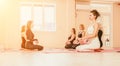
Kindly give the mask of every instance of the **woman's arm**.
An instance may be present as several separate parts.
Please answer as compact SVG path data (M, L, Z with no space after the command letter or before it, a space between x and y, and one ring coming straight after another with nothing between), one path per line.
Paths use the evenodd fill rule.
M72 41L75 37L74 33L68 41Z
M82 37L85 37L85 31L82 32Z

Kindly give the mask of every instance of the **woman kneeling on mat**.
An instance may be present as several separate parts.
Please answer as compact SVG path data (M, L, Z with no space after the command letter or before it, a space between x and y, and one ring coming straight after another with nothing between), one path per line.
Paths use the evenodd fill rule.
M91 22L91 23L88 28L86 32L88 34L84 35L86 36L82 38L80 42L80 44L84 44L82 45L80 45L76 47L77 52L78 51L82 51L92 49L96 49L100 48L100 43L98 37L99 24L96 22L96 20L100 15L98 11L96 10L92 10L91 12L90 10L90 14L89 18Z
M34 45L34 41L37 41L37 39L34 39L34 35L31 29L32 27L33 22L32 21L28 21L27 25L26 36L26 40L27 38L25 48L28 49L32 50L37 49L40 51L41 50L43 50L43 46L38 45Z
M72 28L70 36L69 35L68 39L65 44L66 44L65 47L67 49L72 49L73 43L73 42L76 38L76 32L75 28Z

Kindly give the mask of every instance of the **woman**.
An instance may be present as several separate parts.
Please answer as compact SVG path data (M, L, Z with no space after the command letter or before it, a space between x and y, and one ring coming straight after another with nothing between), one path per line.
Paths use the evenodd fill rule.
M78 37L77 38L74 42L74 44L79 44L79 40L81 40L81 38L85 36L84 25L82 24L80 24L79 28Z
M77 39L73 42L73 46L72 46L74 50L78 45L79 47L80 43L79 41L81 40L81 38L85 36L85 32L84 29L85 29L83 24L80 24L79 29L78 35Z
M73 41L75 40L76 36L76 32L75 28L72 28L71 33L71 35L69 36L65 46L66 49L72 49Z
M83 24L80 24L79 29L80 29L78 35L78 40L83 37L85 36L85 31L84 30L85 28Z
M84 44L77 47L76 48L77 51L79 51L91 49L97 49L101 46L100 45L98 37L99 24L96 22L96 20L100 15L98 11L96 10L92 10L91 12L90 10L90 15L89 20L90 18L91 23L88 28L87 31L87 35L86 33L85 38L84 36L80 42L82 44Z
M23 25L21 29L21 40L22 38L21 48L25 48L26 39L25 38L25 25Z
M27 25L26 36L27 40L26 45L26 49L32 49L30 50L36 49L40 50L38 51L43 50L43 47L39 45L34 45L33 41L35 40L34 37L34 35L31 29L32 27L32 21L28 21Z

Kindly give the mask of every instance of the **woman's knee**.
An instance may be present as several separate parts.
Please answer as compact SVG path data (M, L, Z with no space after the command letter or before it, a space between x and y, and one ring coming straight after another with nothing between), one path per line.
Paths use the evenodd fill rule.
M79 46L78 45L75 49L78 51L79 50Z
M44 47L43 46L39 46L38 49L39 51L44 49Z
M65 47L67 49L71 49L72 48L72 44L66 44Z

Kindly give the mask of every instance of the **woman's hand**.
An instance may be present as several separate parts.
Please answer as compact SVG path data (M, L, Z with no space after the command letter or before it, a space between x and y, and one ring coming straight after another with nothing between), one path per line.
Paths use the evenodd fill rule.
M75 40L74 39L73 44L79 44L79 40Z
M89 40L84 38L83 37L80 41L79 39L79 43L82 44L88 44L89 42Z
M36 45L40 43L39 42L38 39L34 39L33 43Z

